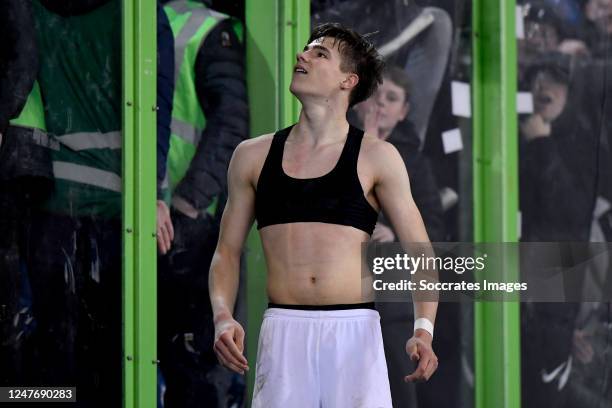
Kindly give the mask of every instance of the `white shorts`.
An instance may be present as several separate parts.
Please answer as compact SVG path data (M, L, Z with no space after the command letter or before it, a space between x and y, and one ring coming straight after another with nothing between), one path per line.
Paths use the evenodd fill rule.
M380 317L377 311L368 309L358 309L323 311L315 311L269 308L265 312L259 339L255 382L252 408L392 408L388 376L380 324Z

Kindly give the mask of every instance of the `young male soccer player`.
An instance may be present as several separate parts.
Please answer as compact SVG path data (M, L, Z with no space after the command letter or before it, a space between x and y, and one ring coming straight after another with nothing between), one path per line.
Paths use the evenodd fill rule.
M284 407L392 407L378 313L373 308L374 291L362 291L361 262L361 243L369 239L381 209L386 212L402 243L429 241L418 210L412 198L406 168L397 150L388 143L366 135L347 124L346 115L348 108L368 98L381 81L382 61L374 47L358 34L337 24L325 24L315 29L303 51L298 54L290 89L303 105L298 123L274 134L264 135L241 143L235 151L229 167L229 198L222 218L220 235L210 272L210 293L215 323L215 351L222 364L241 374L250 367L243 356L245 330L231 317L236 295L241 247L252 224L256 218L267 264L269 304L260 333L253 406L269 408ZM437 358L431 347L437 302L415 302L416 330L405 346L410 358L419 362L416 371L405 377L406 381L427 380L437 368Z

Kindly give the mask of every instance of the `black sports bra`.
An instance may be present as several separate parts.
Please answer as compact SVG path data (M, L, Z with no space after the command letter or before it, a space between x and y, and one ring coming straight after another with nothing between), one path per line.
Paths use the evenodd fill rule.
M274 136L257 184L255 211L258 229L271 225L300 222L318 222L352 226L362 230L371 235L373 231L379 214L366 199L358 177L357 164L363 133L360 129L350 126L347 138L336 166L328 173L320 177L305 179L298 179L288 176L281 167L285 142L293 126L278 131Z

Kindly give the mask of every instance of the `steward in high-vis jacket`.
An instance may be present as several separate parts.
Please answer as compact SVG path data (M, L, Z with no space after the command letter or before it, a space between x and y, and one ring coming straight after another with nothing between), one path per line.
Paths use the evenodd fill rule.
M199 2L178 0L167 3L164 8L171 24L175 40L175 87L167 168L167 186L169 190L174 237L173 242L159 246L163 256L159 259L158 332L161 367L166 383L165 403L167 407L214 406L223 401L232 376L219 366L212 348L214 329L208 291L208 270L217 239L220 218L225 200L227 171L231 156L236 146L248 136L248 112L244 65L244 48L241 42L242 26L237 20L212 10Z
M78 389L78 401L85 406L120 406L122 399L122 363L124 356L122 348L122 231L121 224L122 202L122 91L121 0L88 0L78 1L42 0L33 2L34 24L39 46L40 69L38 78L43 99L47 131L58 141L57 149L52 150L52 168L55 181L53 192L34 216L28 242L32 251L27 263L32 290L33 310L37 326L27 354L35 357L25 369L28 383L53 386L71 384ZM158 123L158 134L147 135L151 144L157 143L159 157L165 157L162 129L169 128L171 97L158 99L158 120L167 118L167 126ZM172 70L173 48L169 27L170 57L159 50L159 78L164 78L164 62L168 61ZM158 80L158 90L165 90L171 95L172 82Z
M121 27L120 1L113 0L74 16L57 1L33 1L34 16L40 59L39 81L44 102L47 131L58 140L59 148L52 151L52 163L55 180L53 192L33 219L29 241L33 254L28 260L28 272L32 288L33 310L37 325L29 353L38 357L27 370L31 382L51 385L74 384L79 391L79 401L86 404L98 400L108 406L120 404L121 398L121 326Z

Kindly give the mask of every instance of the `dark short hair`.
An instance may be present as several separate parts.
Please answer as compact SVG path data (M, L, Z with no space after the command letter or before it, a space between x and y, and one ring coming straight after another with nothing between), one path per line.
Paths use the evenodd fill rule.
M338 49L341 56L341 60L340 69L344 72L353 72L359 77L359 81L355 88L351 91L349 98L349 108L365 100L370 97L382 81L382 72L384 65L384 61L372 43L368 41L365 37L350 29L338 23L325 23L315 27L311 34L308 43L324 37L329 37L339 42Z
M412 88L412 82L407 72L403 69L395 65L385 65L382 75L384 79L388 79L396 85L403 89L405 93L405 102L409 102L410 100Z

